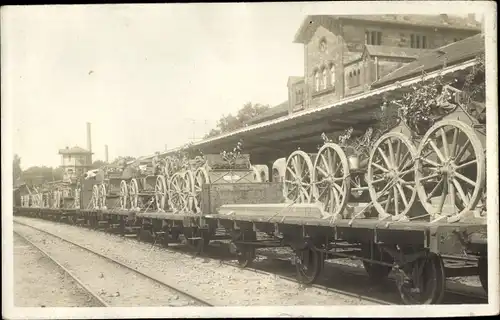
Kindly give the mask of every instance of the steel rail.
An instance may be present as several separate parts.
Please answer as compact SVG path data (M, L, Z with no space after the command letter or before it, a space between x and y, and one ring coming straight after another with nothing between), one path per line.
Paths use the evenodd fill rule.
M476 300L488 300L487 295L483 296L472 293L454 290L446 288L444 293L449 292L448 293L462 296ZM327 287L319 285L314 284L311 286L318 288L335 292L348 295L352 297L361 297L360 295L354 294L350 292L345 292L341 290ZM246 269L254 271L263 273L263 274L276 276L291 281L295 283L300 283L299 281L293 278L274 274L261 270L249 267L244 269ZM288 259L271 254L273 253L263 254L257 254L264 257L269 257L276 260L288 261ZM348 274L366 277L369 275L363 274L359 270L353 271L344 270L344 267L342 271ZM214 258L209 259L217 260L221 263L226 265L241 268L235 264L228 263ZM368 299L372 299L374 302L384 304L391 304L387 302L382 300L374 301L378 299L367 297ZM174 251L178 252L180 248L162 247L163 248L170 251ZM388 280L394 283L395 281L394 277L389 276ZM191 254L183 250L182 252L184 253ZM15 223L24 224L19 222L16 221Z
M89 294L90 294L93 299L98 302L99 305L103 307L109 307L108 303L103 300L99 295L95 293L87 286L75 275L60 263L53 257L26 237L18 232L16 231L12 231L17 235L29 244L40 252L46 257L54 263L62 270L68 275L82 288Z
M127 263L121 262L113 258L100 253L93 250L83 245L78 244L70 240L61 237L50 232L18 221L14 221L14 223L28 227L61 240L68 243L80 248L84 250L123 267L155 282L176 292L205 306L215 306L209 302L195 296L181 289L179 289L156 278L157 277L152 276L140 271L129 265Z

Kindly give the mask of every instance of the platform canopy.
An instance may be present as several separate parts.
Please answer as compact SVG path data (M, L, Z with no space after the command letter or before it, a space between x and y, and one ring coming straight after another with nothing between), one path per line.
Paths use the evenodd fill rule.
M241 138L242 139L244 152L250 154L273 152L278 155L282 153L289 154L290 150L296 150L299 146L303 151L315 152L316 146L322 144L321 135L324 131L327 135L341 132L350 126L357 127L367 126L374 121L374 114L382 104L384 99L398 98L410 90L412 85L421 81L423 77L416 77L401 82L345 98L332 104L305 110L283 117L249 126L227 133L194 143L191 147L200 149L204 153L218 153L224 150L231 150ZM427 74L424 79L431 79L440 75L451 78L458 76L462 71L471 67L477 63L475 59L471 60ZM177 148L161 153L160 155L172 154L181 148ZM141 160L151 158L155 155L142 157Z

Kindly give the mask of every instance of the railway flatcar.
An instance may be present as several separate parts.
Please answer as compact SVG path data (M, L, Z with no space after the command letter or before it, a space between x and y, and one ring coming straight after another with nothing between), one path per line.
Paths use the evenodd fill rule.
M107 227L127 236L136 236L142 240L159 242L166 246L183 238L200 253L214 239L230 239L230 246L242 268L253 263L258 248L287 246L293 250L293 260L299 280L307 284L314 283L323 270L326 259L347 258L360 260L370 278L379 281L394 272L401 299L408 304L434 304L442 301L447 277L478 275L487 290L486 195L486 123L484 99L479 99L461 86L467 77L463 75L451 84L423 81L421 86L409 81L404 92L369 93L346 101L339 107L308 113L316 122L322 120L320 112L331 112L339 116L347 114L340 107L349 107L373 122L336 121L336 131L309 139L309 145L324 142L315 152L309 147L291 150L286 158L273 159L272 182L264 182L251 165L252 154L242 154L240 144L232 152L192 157L170 155L162 159L158 157L148 173L141 177L151 177L150 189L146 194L148 206L120 206L115 210L99 207L76 210L76 216L92 228ZM120 183L120 199L135 199L146 189L123 178ZM85 208L85 196L94 186L90 180L82 185L81 208ZM464 252L476 259L476 265L459 265ZM28 207L17 212L30 212ZM381 94L394 96L385 99ZM291 116L282 122L294 120Z

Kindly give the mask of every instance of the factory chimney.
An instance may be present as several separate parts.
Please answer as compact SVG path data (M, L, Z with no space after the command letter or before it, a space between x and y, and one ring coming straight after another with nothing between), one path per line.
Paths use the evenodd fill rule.
M91 123L89 122L87 122L87 147L88 151L92 152L91 135Z
M105 162L108 163L108 145L105 145Z

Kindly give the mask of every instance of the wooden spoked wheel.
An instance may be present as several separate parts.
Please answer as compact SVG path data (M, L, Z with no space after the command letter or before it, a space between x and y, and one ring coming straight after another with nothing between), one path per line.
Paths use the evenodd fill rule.
M429 251L426 255L413 262L408 266L403 267L406 277L397 276L397 285L402 299L404 303L409 305L418 304L438 304L442 300L444 293L446 280L443 262L440 256Z
M159 211L163 211L165 210L165 206L167 194L167 187L166 183L165 178L163 175L159 175L156 180L155 189L155 200L156 206Z
M92 209L96 210L99 209L99 187L98 185L94 185L92 190Z
M102 183L99 188L99 208L102 209L107 209L106 202L106 198L107 194L106 185L103 183Z
M403 134L395 132L389 132L378 139L371 150L367 172L367 181L370 197L381 218L390 215L397 217L405 217L411 208L416 199L416 195L414 165L416 153L416 149L412 142Z
M313 182L312 178L313 166L312 162L308 154L302 151L298 150L290 155L287 161L284 183L284 193L286 198L294 202L303 203L311 203Z
M253 180L256 182L262 182L262 178L260 173L258 169L254 166L251 166L251 168L253 172Z
M419 147L415 164L415 181L419 198L424 207L433 220L439 215L459 217L462 213L474 210L482 196L482 190L485 186L485 154L481 143L473 128L463 122L455 120L443 120L431 127L423 138Z
M80 194L81 190L77 188L74 192L75 192L74 201L74 207L75 209L79 209L81 207L80 202Z
M183 193L185 194L186 204L186 211L190 213L194 213L198 211L196 211L196 207L195 182L195 178L193 172L190 170L186 170L183 174L183 178L185 182L183 186L184 186Z
M314 181L313 192L314 198L322 204L324 211L334 215L342 213L349 199L350 189L349 170L349 166L347 158L344 152L340 146L334 143L327 143L320 148L315 160L312 181Z
M61 196L60 191L56 190L55 192L54 190L53 197L53 208L57 208L56 209L60 207L60 198Z
M295 266L296 266L297 277L300 282L304 284L310 284L314 283L320 274L322 270L323 261L322 260L322 254L312 248L308 248L303 250L298 250L295 252L296 258Z
M128 186L125 180L121 180L120 185L120 207L123 211L124 210L128 209Z
M133 210L138 208L139 188L137 180L134 178L132 179L131 180L129 186L129 193L131 209L133 209Z
M173 210L178 212L181 211L185 211L187 204L185 195L184 191L185 187L185 181L183 175L180 173L176 173L172 175L172 176L169 182L169 194L168 201L170 206Z
M209 176L206 169L203 167L201 167L196 170L194 177L194 188L196 207L196 212L200 214L201 210L202 188L203 184L209 184L210 182Z

